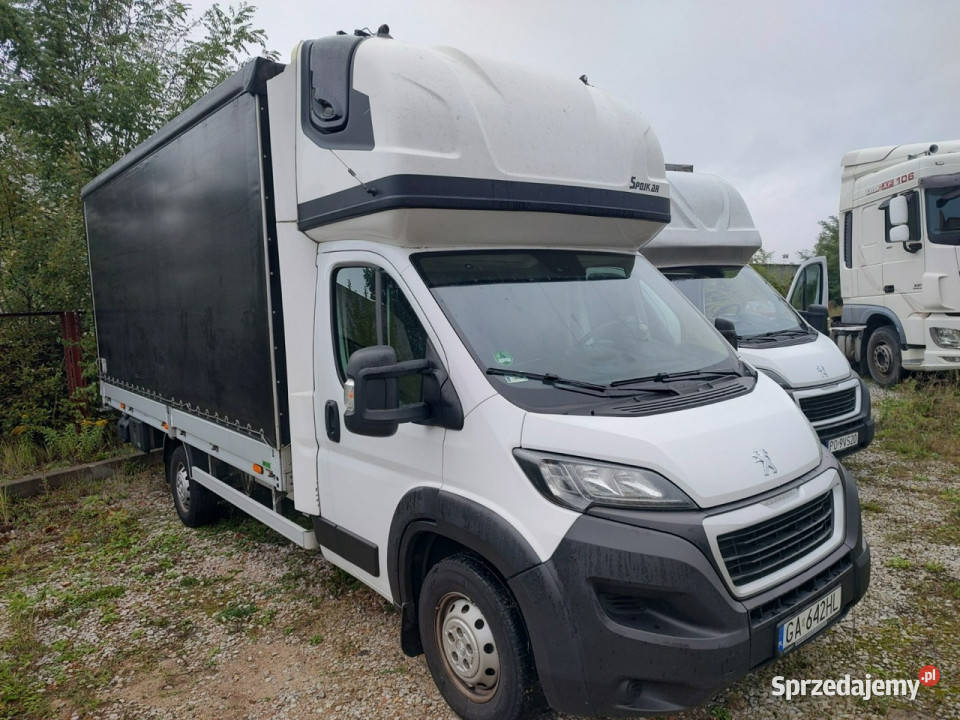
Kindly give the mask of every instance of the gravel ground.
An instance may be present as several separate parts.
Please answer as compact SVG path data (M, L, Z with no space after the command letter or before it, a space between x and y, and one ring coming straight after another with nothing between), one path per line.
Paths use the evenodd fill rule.
M206 719L395 718L454 718L434 687L422 658L407 659L398 647L399 615L388 603L324 561L318 554L299 550L250 520L232 517L206 529L190 530L178 522L159 470L151 470L16 503L0 543L0 718ZM960 717L958 614L960 607L960 485L956 466L935 462L906 462L877 445L847 463L859 480L866 532L873 549L873 579L866 598L846 619L812 643L750 675L700 709L678 716L687 720L707 718ZM893 699L805 698L787 702L770 694L773 675L797 678L861 677L916 678L920 666L936 663L944 677L936 688L921 687L915 702Z

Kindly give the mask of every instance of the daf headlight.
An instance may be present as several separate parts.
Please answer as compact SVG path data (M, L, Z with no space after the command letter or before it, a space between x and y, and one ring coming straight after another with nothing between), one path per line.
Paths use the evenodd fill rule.
M515 448L514 454L521 467L537 488L549 499L574 510L583 511L593 505L640 509L662 509L677 510L696 509L696 504L683 492L660 474L646 469Z
M931 327L930 332L933 340L939 347L955 349L960 347L960 330L952 328Z

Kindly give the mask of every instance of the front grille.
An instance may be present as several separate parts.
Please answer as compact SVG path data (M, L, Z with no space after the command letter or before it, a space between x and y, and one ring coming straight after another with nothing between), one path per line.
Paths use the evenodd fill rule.
M761 523L721 535L717 539L718 546L731 580L735 586L743 586L783 568L800 559L828 540L833 533L834 519L833 492L829 491L823 495L807 503Z
M803 398L799 402L800 408L811 422L816 422L840 416L854 411L856 406L856 398L857 386L831 393Z

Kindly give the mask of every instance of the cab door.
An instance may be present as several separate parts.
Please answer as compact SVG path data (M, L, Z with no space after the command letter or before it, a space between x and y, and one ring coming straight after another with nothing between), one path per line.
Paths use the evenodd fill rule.
M344 422L344 372L351 353L376 344L394 347L398 361L422 359L429 353L443 361L442 349L398 271L377 253L359 251L321 252L319 259L315 363L316 403L315 412L320 442L318 457L318 490L321 519L318 540L326 558L389 597L387 570L387 543L394 512L402 496L413 487L441 485L444 428L425 424L401 423L394 435L387 437L362 436L349 431ZM401 405L421 401L422 381L420 377L402 378L399 389Z
M829 289L827 259L821 255L804 261L797 270L786 296L790 304L814 327L822 332L827 333L824 314L823 310L827 308L829 300ZM813 306L822 306L818 311Z
M889 200L880 206L884 216L884 247L882 277L883 283L883 291L885 295L900 295L919 292L923 289L923 256L924 250L921 233L920 204L920 191L914 190L904 194L907 200L909 240L905 242L895 242L890 239L891 227Z
M828 299L828 278L827 259L821 255L804 261L797 269L786 296L791 305L800 312L806 311L811 305L827 305Z

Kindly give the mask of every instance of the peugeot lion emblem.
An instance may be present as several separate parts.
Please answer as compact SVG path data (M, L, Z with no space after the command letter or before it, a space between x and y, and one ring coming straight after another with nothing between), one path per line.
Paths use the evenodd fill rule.
M769 476L777 473L777 468L773 463L768 453L765 449L761 449L753 451L753 461L761 464L765 478Z
M819 373L821 377L825 378L828 377L828 373L825 368L822 364L818 364L816 367L817 372Z

